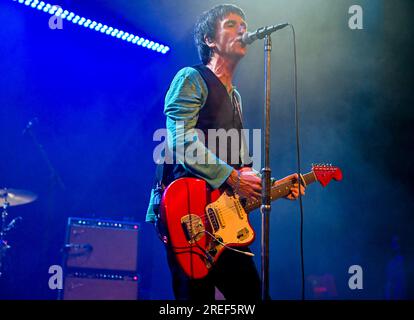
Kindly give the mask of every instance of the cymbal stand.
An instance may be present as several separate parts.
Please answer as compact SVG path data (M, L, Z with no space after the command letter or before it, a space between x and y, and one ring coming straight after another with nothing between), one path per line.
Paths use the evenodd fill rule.
M0 198L3 198L1 217L0 222L1 220L0 233L0 278L2 277L3 271L3 260L6 254L7 250L11 248L8 244L6 239L5 238L5 234L6 236L7 232L14 228L16 224L19 220L22 220L22 217L18 217L12 220L10 223L6 224L6 221L8 214L7 210L10 205L10 204L7 199L7 192Z
M9 202L7 200L7 192L4 197L4 201L2 207L1 219L0 236L0 276L1 278L2 274L3 259L6 253L6 251L11 247L6 243L8 242L4 239L7 231L6 224L6 220L8 215L7 210L9 206Z

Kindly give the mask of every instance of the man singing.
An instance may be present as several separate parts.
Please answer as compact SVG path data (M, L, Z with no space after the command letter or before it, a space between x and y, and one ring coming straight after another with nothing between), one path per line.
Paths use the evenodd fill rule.
M232 156L232 145L227 145L227 155L219 153L220 148L213 148L200 140L196 141L188 141L179 135L196 129L201 130L207 138L209 129L237 130L240 134L243 128L241 96L233 85L233 76L240 60L246 55L247 49L241 39L247 28L244 12L237 6L225 4L216 6L201 15L196 23L194 33L195 42L202 64L181 69L174 78L165 97L164 112L166 116L166 125L169 133L168 146L170 150L186 149L190 144L197 143L197 158L205 158L207 162L188 162L184 159L177 163L163 166L165 170L163 184L167 185L180 177L195 177L204 179L212 189L224 187L231 189L242 198L251 199L261 199L261 178L251 167L246 146L242 137L237 144L237 157ZM172 276L174 294L177 300L188 300L205 301L214 300L216 286L227 300L247 300L256 301L261 299L260 279L252 257L226 248L205 278L199 279L191 279L182 270L172 249L166 244L168 261ZM296 182L286 198L293 200L299 197L299 188ZM156 218L151 204L147 214L147 221L154 222ZM236 249L250 253L248 246ZM291 179L298 175L291 175L282 180ZM300 186L303 195L304 187Z

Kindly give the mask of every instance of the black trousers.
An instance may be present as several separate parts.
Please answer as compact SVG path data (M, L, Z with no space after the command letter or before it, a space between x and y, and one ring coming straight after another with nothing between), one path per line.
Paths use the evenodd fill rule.
M187 300L204 302L209 301L214 301L215 297L215 286L219 289L224 296L226 300L236 301L249 301L258 302L261 298L261 288L259 275L252 257L227 249L224 250L207 276L202 279L191 279L183 272L176 259L174 254L170 248L166 245L168 262L171 272L174 295L177 300ZM246 247L237 249L245 251L251 251Z

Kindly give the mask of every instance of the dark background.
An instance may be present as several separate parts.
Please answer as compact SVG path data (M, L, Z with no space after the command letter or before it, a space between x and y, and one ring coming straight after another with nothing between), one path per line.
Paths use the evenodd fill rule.
M192 39L192 29L197 15L221 2L182 0L99 1L61 0L59 5L78 14L139 35L147 36L170 46L171 51L163 55L64 21L62 30L51 30L48 26L49 15L10 0L0 2L0 187L31 190L39 195L38 201L9 209L10 218L22 215L23 221L8 237L11 247L0 289L3 299L56 299L56 292L48 288L48 267L61 261L60 249L63 244L68 217L104 218L142 222L140 244L141 299L171 299L170 277L163 248L153 231L144 221L154 169L152 151L157 144L152 138L153 131L164 126L163 107L164 94L174 74L182 67L199 63ZM329 297L340 299L385 299L386 267L392 257L391 238L399 237L404 264L407 290L404 297L414 298L413 213L413 137L411 126L413 120L412 75L412 1L284 0L254 1L231 1L245 10L250 29L287 21L296 27L298 52L298 75L303 172L308 172L312 163L331 162L343 169L344 179L339 183L332 183L325 189L318 185L309 186L304 202L304 244L306 276L331 275L335 280L337 294ZM282 177L295 171L296 165L293 96L293 48L291 31L285 29L273 35L272 70L272 130L271 153L273 176ZM298 203L281 200L272 206L270 255L271 283L270 292L273 299L299 299L301 292ZM235 83L242 95L246 128L263 128L263 51L261 42L256 42L238 68ZM59 187L33 139L22 132L29 120L38 117L32 132L41 144L66 188ZM350 290L348 268L354 264L362 266L364 273L364 290ZM364 30L350 30L348 8L354 4L362 5ZM260 240L260 214L254 211L250 218ZM252 246L260 267L260 244L257 240ZM311 283L307 282L307 298L314 298Z

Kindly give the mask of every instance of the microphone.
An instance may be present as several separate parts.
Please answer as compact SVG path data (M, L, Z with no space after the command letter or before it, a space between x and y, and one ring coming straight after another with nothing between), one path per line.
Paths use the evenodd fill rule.
M25 135L27 131L31 129L31 128L34 124L38 123L38 118L36 117L32 119L27 123L27 124L23 131L22 130L22 135Z
M284 24L280 24L268 26L260 28L253 32L247 32L242 35L242 37L241 41L246 45L250 44L256 40L258 39L262 39L267 35L269 35L274 32L278 30L282 29L289 25L289 23L282 23Z

